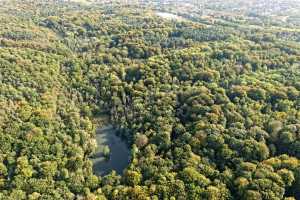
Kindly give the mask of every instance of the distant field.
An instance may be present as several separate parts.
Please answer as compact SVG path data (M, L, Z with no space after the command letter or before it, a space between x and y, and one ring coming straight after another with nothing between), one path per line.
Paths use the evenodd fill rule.
M91 4L92 2L91 1L83 0L69 0L72 2L80 3L87 4Z

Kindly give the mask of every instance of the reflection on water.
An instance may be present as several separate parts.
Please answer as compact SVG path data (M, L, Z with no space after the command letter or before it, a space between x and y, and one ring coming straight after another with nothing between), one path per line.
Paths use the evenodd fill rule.
M112 126L107 126L97 130L96 135L97 145L98 145L95 153L92 157L93 165L93 170L95 174L100 176L105 175L109 173L113 170L115 170L118 174L122 174L123 170L128 166L130 158L130 151L127 146L126 143L116 136L115 131ZM110 156L108 160L104 158L103 152L103 148L106 144L109 147L110 151Z

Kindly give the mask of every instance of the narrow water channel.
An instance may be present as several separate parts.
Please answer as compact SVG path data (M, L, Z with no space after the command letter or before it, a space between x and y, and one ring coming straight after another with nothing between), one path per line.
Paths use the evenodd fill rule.
M118 174L122 174L123 170L128 166L130 159L130 151L127 146L127 144L123 141L115 134L116 132L111 125L100 128L99 129L98 128L96 132L97 148L95 153L91 158L93 162L93 168L94 174L101 176L105 175L109 173L113 170L115 170ZM104 157L103 150L105 145L109 146L110 151L110 155L108 160Z

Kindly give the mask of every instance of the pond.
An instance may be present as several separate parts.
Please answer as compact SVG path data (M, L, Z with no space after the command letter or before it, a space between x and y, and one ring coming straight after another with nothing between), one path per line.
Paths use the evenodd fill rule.
M116 135L116 132L111 125L100 128L96 131L97 148L95 153L92 157L94 174L101 176L108 174L114 169L118 174L122 174L123 170L128 166L130 159L130 151L127 145L121 138ZM109 157L107 158L105 157L104 152L105 146L108 146L110 150Z

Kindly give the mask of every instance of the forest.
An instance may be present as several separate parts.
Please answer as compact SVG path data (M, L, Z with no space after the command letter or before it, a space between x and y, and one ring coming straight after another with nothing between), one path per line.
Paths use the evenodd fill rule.
M248 1L237 0L208 2L205 8L198 4L199 8L187 0L181 2L181 6L165 3L163 8L159 8L161 1L144 0L137 4L126 4L122 1L108 1L20 0L0 0L0 200L203 200L300 200L300 4L298 0L276 1L270 1L271 8L252 7L247 12ZM91 157L96 151L96 129L102 126L106 119L130 149L130 162L120 175L113 170L109 173L101 176L94 174ZM159 16L157 12L166 13L168 17ZM261 14L261 9L266 10L268 16Z

